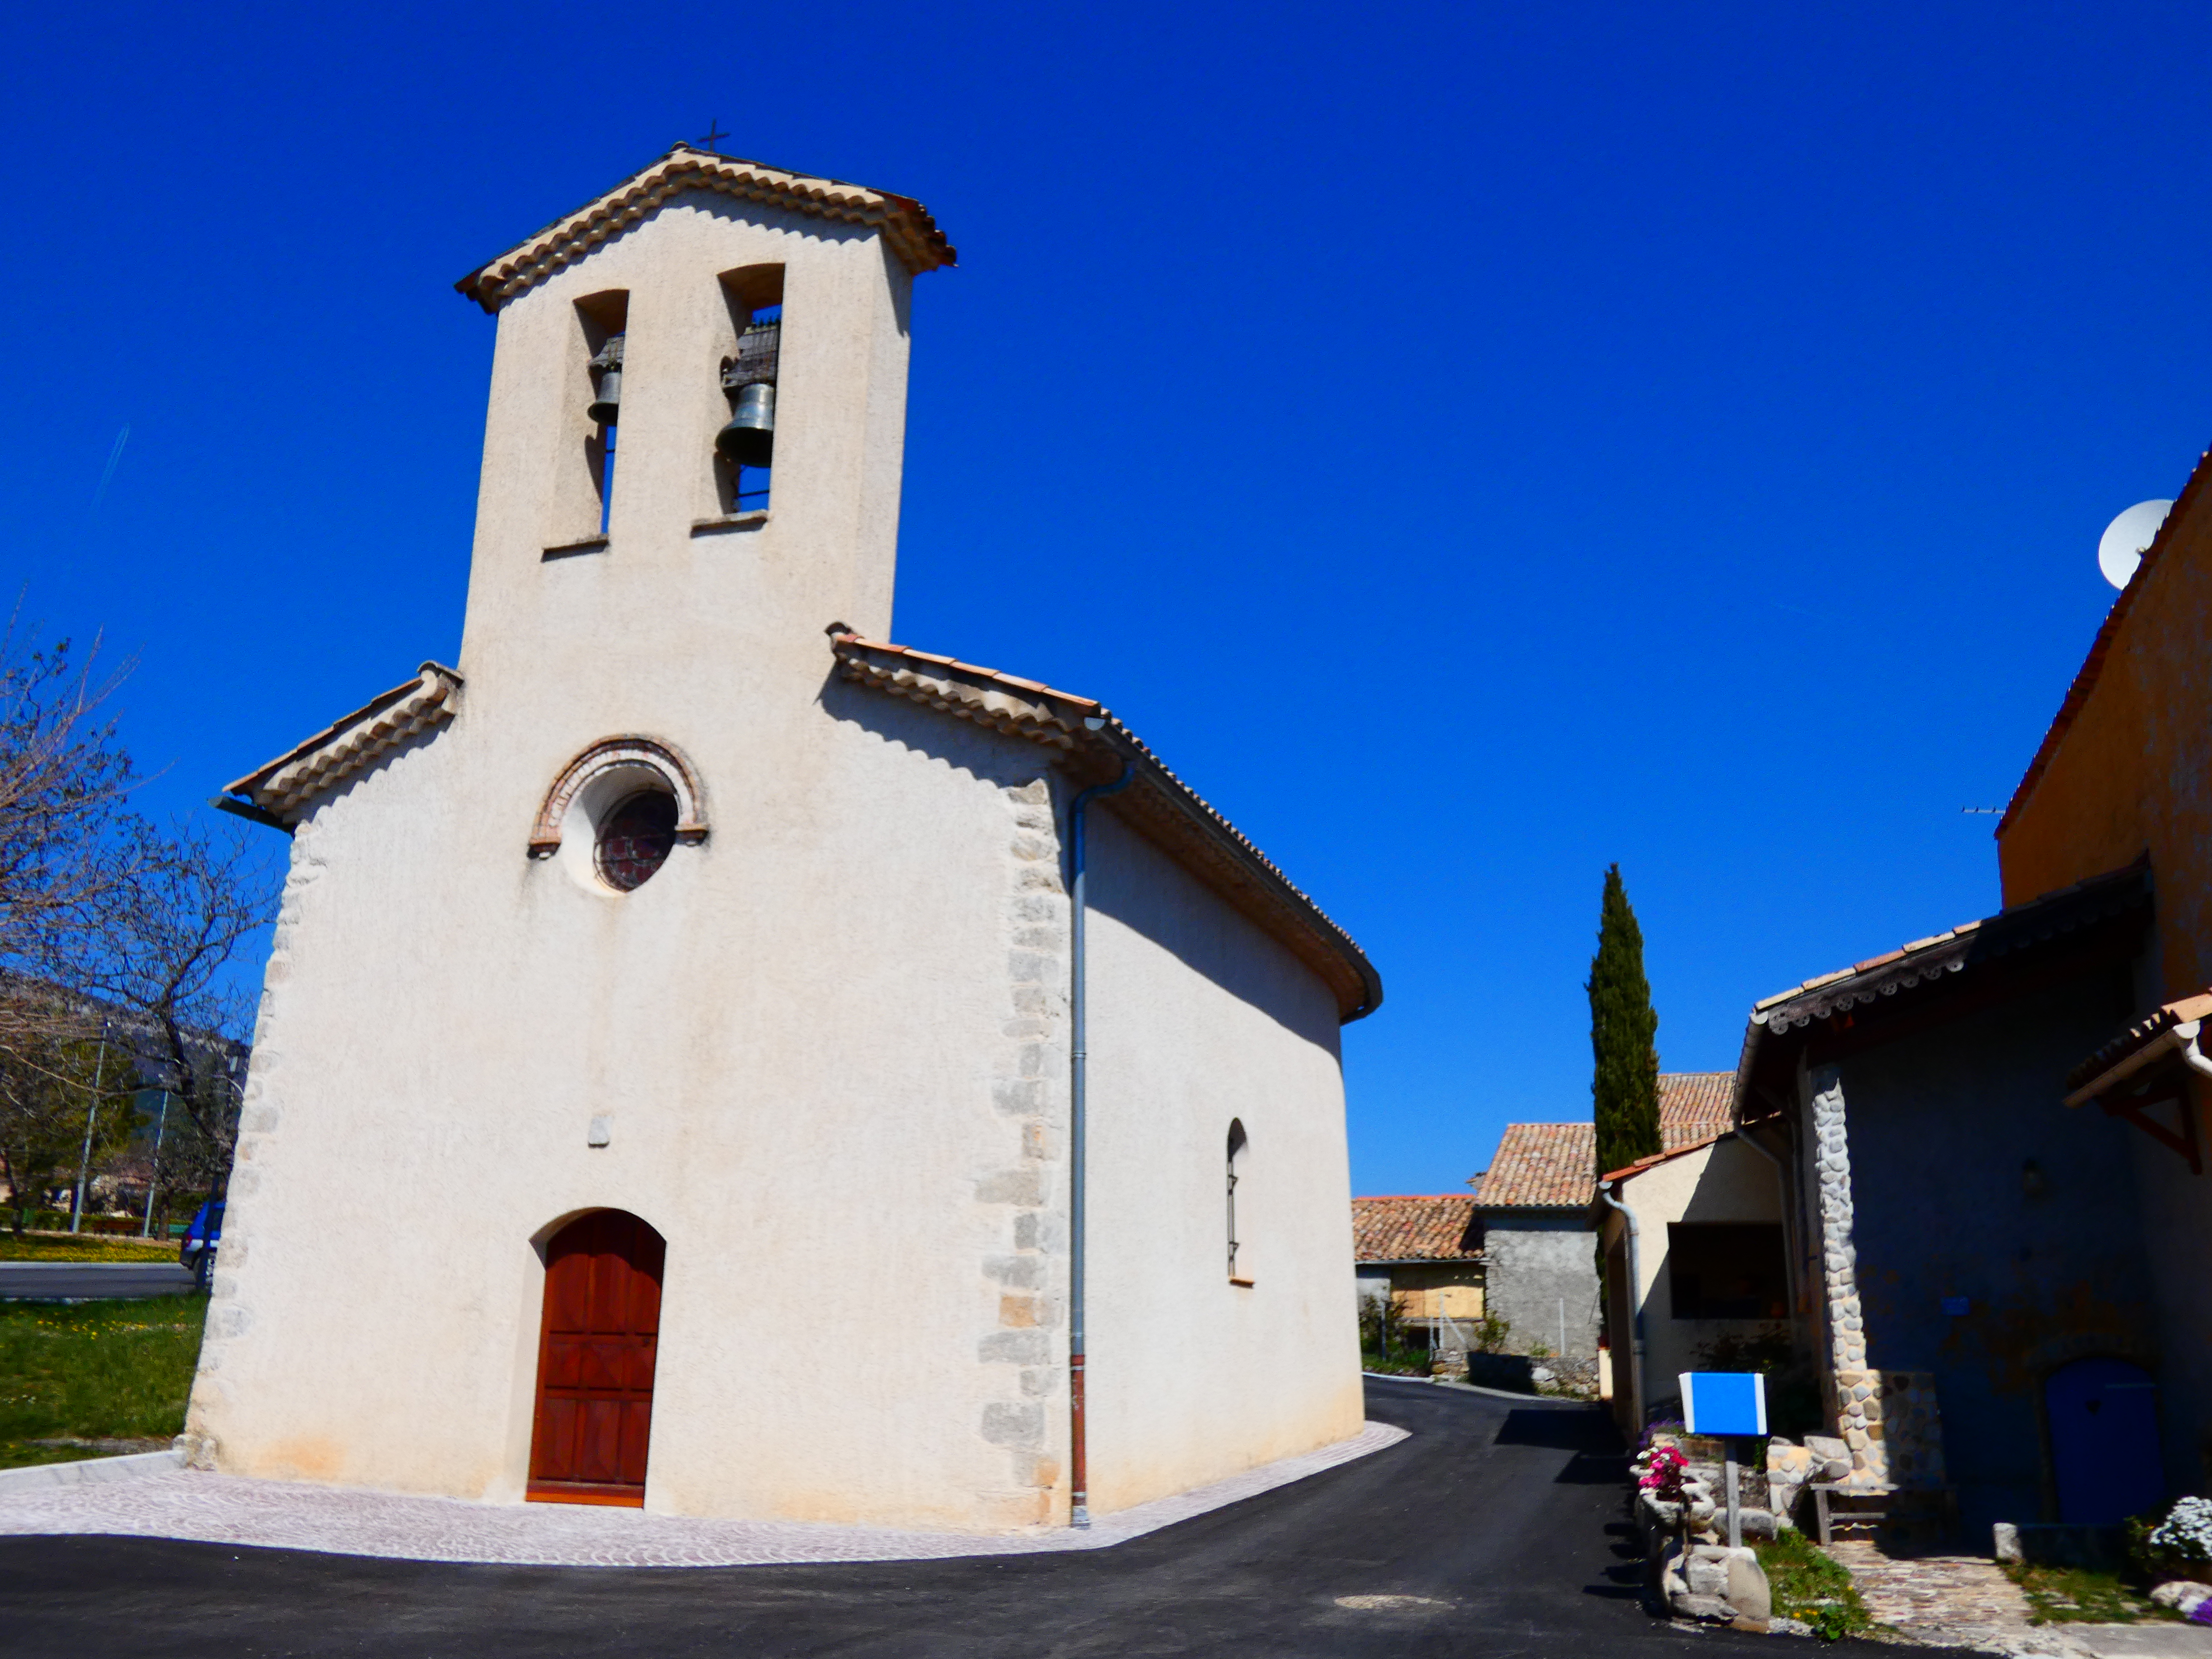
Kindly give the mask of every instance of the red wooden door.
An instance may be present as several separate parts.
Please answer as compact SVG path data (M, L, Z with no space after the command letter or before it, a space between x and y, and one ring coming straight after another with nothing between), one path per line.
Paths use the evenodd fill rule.
M623 1211L599 1211L580 1218L560 1231L548 1244L535 1419L527 1493L531 1500L643 1505L665 1242L647 1223Z

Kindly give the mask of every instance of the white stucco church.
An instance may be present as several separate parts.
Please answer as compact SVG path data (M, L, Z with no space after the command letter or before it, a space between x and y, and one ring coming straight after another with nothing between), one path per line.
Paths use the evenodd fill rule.
M1378 975L1347 935L1096 701L890 641L913 278L954 258L931 217L911 199L681 147L461 282L497 326L463 648L230 787L233 809L292 834L291 865L260 1012L210 1319L187 1425L195 1462L234 1474L483 1500L626 1503L665 1514L994 1529L1066 1523L1079 1497L1099 1515L1355 1436L1362 1422L1339 1029L1378 1006ZM1071 1314L1079 1220L1088 1398L1072 1399ZM1072 1168L1077 1082L1084 1080L1085 1169ZM1079 976L1088 1060L1071 1039Z

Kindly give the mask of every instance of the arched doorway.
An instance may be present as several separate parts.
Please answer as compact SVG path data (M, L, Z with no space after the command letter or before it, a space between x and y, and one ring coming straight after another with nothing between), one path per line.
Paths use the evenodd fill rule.
M2044 1388L2061 1521L2107 1526L2151 1509L2165 1497L2155 1383L2142 1367L2114 1358L2093 1358L2075 1361L2049 1374Z
M548 1241L533 1433L526 1495L532 1500L642 1506L644 1498L665 1251L663 1237L643 1220L625 1212L606 1210L590 1212L566 1224Z

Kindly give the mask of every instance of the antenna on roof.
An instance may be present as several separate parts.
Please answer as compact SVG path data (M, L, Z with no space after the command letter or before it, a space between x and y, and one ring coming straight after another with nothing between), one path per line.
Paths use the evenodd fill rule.
M2117 516L2106 529L2098 545L2098 564L2106 580L2116 589L2124 589L2140 565L2142 555L2151 545L2173 503L2166 500L2152 500L2136 503Z

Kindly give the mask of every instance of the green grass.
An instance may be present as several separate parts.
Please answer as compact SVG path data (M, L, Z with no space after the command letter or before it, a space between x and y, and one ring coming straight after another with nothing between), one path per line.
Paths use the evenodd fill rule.
M64 1232L27 1232L20 1237L0 1226L0 1261L151 1261L176 1260L179 1248L174 1241L99 1236L88 1233L72 1236Z
M1362 1369L1365 1371L1426 1376L1431 1374L1431 1362L1425 1352L1409 1350L1395 1350L1387 1357L1372 1350L1364 1350L1362 1354Z
M1865 1632L1874 1623L1846 1568L1818 1548L1804 1533L1795 1529L1782 1533L1775 1540L1754 1547L1769 1583L1774 1615L1804 1621L1824 1641Z
M188 1296L65 1305L24 1303L0 1304L0 1468L83 1458L117 1449L67 1442L167 1441L181 1431L207 1307L205 1297Z
M2181 1614L2157 1606L2113 1572L2014 1565L2007 1565L2004 1571L2022 1589L2033 1608L2032 1622L2039 1625L2075 1622L2118 1623L2179 1620Z

